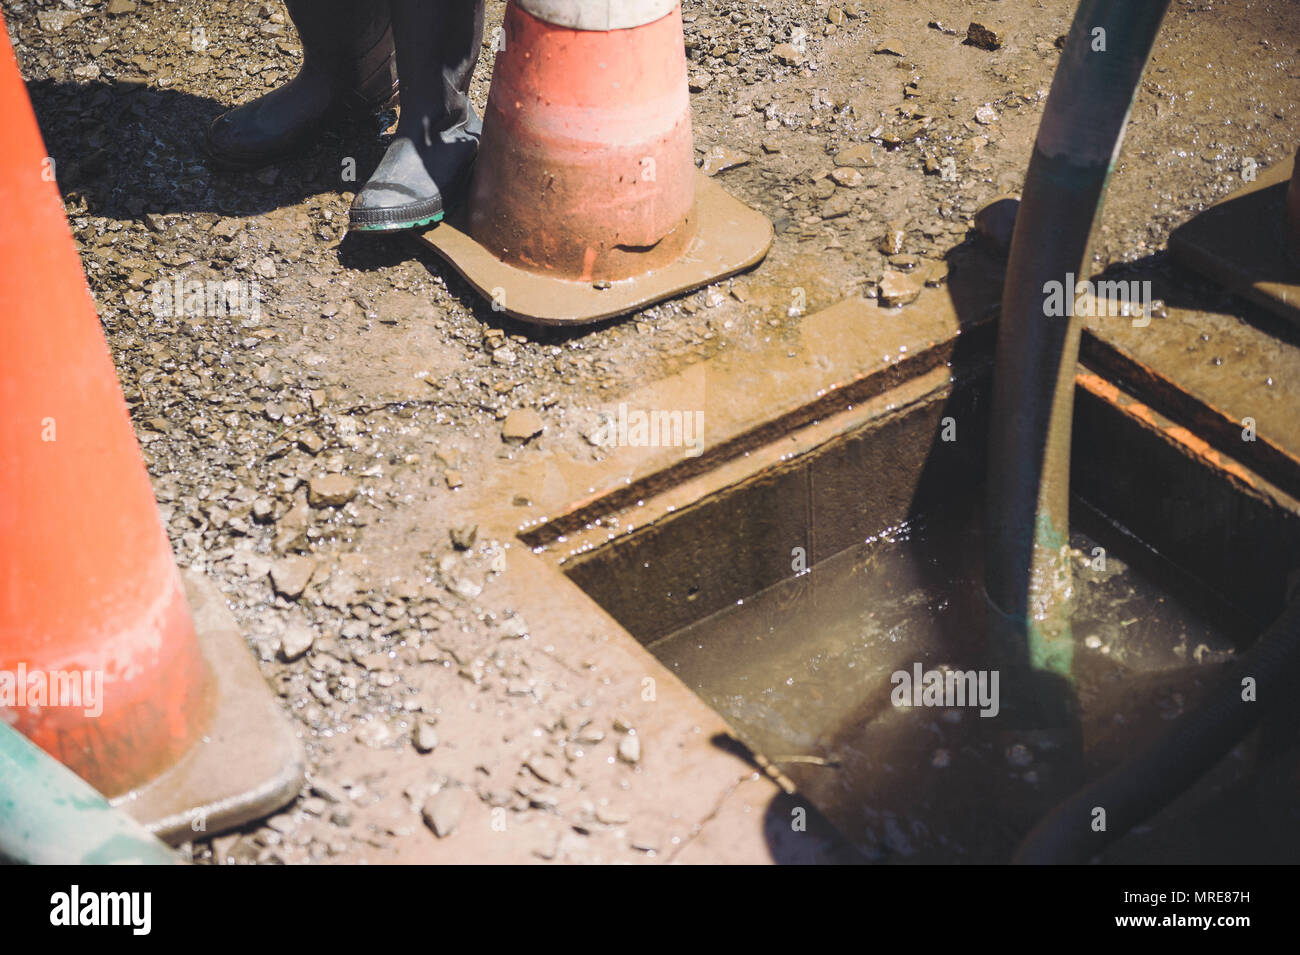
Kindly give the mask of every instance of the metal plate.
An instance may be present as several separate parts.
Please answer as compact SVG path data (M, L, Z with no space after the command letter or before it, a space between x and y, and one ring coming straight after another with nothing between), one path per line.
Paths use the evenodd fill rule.
M218 698L216 714L207 732L174 766L144 786L111 801L160 838L174 844L203 837L262 818L296 797L305 779L305 756L300 742L259 669L219 591L205 576L189 571L183 576L199 644L216 677Z
M1200 272L1234 292L1293 322L1300 324L1300 269L1289 261L1286 237L1285 208L1287 186L1295 163L1289 159L1262 173L1255 182L1211 206L1172 232L1169 242L1170 251L1185 266Z
M463 206L442 223L418 237L452 265L479 293L494 301L494 289L504 290L500 310L522 321L546 325L586 324L621 315L719 280L756 265L765 256L773 240L773 227L766 217L733 197L711 179L697 172L696 201L698 236L686 255L661 269L599 288L590 283L565 280L528 271L504 263L468 235L466 229L466 211Z

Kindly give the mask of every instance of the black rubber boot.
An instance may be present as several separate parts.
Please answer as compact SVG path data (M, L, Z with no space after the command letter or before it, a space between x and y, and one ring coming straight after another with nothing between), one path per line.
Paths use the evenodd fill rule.
M246 169L261 167L288 157L302 150L332 121L348 110L373 110L395 101L397 86L395 55L387 0L286 0L287 8L301 39L304 51L302 68L293 80L254 101L224 113L211 124L204 139L208 153L222 165Z
M435 223L468 186L470 168L477 152L482 126L470 103L468 91L481 46L484 23L484 0L390 0L399 76L402 84L401 110L396 135L378 167L352 204L350 228L355 231L394 231Z

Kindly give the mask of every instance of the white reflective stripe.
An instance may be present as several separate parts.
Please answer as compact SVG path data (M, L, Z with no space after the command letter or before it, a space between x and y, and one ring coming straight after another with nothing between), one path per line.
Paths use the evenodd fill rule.
M513 0L519 7L535 17L551 24L579 30L604 31L637 27L654 22L669 14L678 4L679 0Z

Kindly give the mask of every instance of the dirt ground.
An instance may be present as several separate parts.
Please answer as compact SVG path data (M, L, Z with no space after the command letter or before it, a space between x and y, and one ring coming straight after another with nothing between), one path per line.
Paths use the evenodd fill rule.
M503 320L449 268L410 238L346 238L350 157L362 182L378 160L391 115L333 130L299 159L250 175L214 170L198 146L206 122L291 78L302 54L280 2L3 0L4 15L28 85L178 561L217 580L308 746L312 783L299 800L263 825L190 846L196 861L385 861L415 839L439 849L466 838L465 806L444 799L439 838L419 812L434 793L455 791L483 814L502 809L537 836L536 858L557 861L672 860L676 846L637 835L616 804L588 801L585 780L615 767L625 788L640 784L619 713L603 704L581 708L589 672L524 638L529 626L499 594L509 541L483 538L464 500L488 474L525 472L536 447L557 446L594 458L592 407L710 355L796 334L803 315L860 292L872 296L891 255L936 260L971 237L974 215L991 197L1018 190L1073 6L1068 0L811 2L683 3L697 150L734 161L717 180L772 219L778 236L766 262L749 274L627 318L580 330L540 330ZM1168 230L1241 184L1243 168L1266 168L1294 151L1300 107L1300 40L1292 2L1175 0L1138 98L1095 248L1096 267L1139 261L1163 269ZM231 316L156 309L156 284L177 281L256 282L258 313ZM484 104L504 2L489 0L487 36L472 95ZM395 785L386 776L388 761L417 747L429 762L423 786ZM525 445L503 441L503 421L516 408L537 412L546 431ZM962 42L972 21L1001 34L994 50ZM472 701L476 723L442 717L455 701Z

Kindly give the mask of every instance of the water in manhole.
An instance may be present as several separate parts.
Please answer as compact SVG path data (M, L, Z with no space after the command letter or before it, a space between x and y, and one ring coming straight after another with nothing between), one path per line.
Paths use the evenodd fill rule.
M1007 859L1020 836L1061 797L1181 714L1199 685L1232 653L1237 639L1203 603L1169 593L1125 561L1122 537L1101 533L1120 553L1079 532L1071 536L1075 554L1073 706L1078 719L1071 728L1043 729L1024 723L1007 704L1015 677L994 664L985 639L980 531L977 518L966 510L910 521L650 644L652 652L728 721L745 743L771 760L868 858L916 861L998 861ZM1206 785L1229 788L1235 779L1231 756ZM1176 822L1166 827L1168 840L1180 841Z

